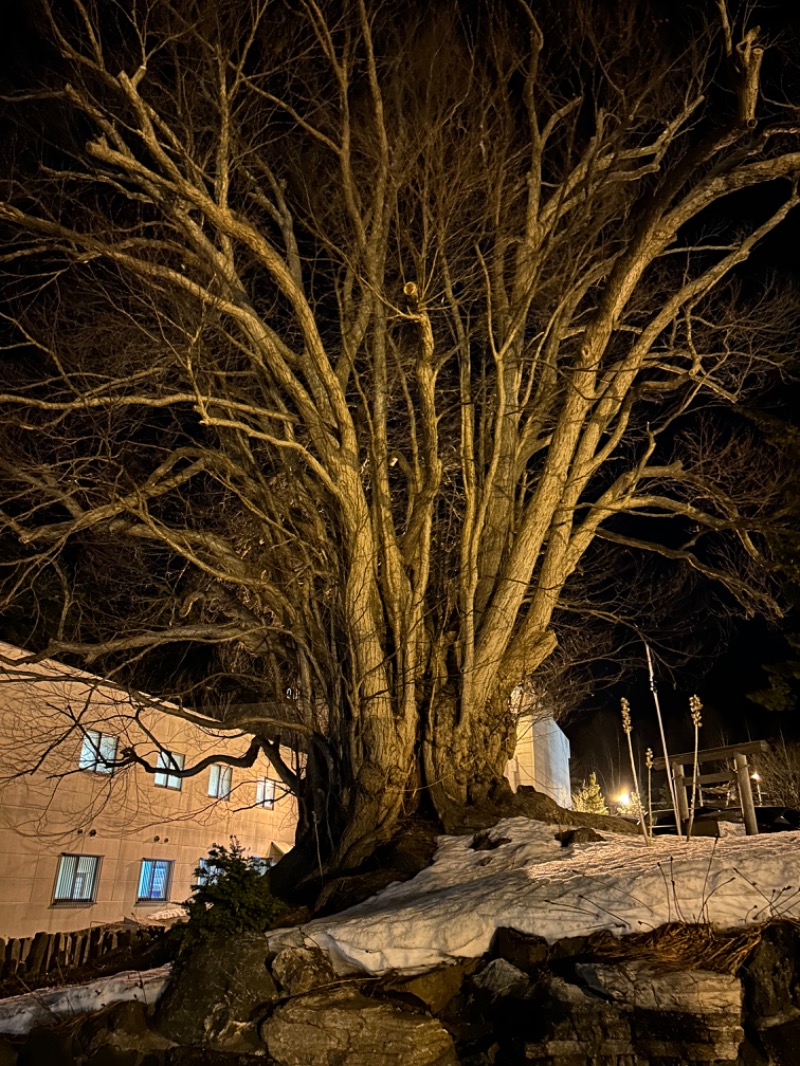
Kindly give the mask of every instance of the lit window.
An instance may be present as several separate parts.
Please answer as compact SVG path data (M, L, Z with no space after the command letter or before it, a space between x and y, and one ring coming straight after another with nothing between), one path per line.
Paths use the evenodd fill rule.
M185 755L163 750L159 754L157 766L158 770L153 778L156 786L180 791L182 787L182 778L171 771L183 770L185 761Z
M269 778L262 778L257 781L257 786L256 805L268 809L274 807L275 795L275 781Z
M211 766L210 773L208 791L208 795L221 799L227 799L230 797L232 782L232 768L228 766L216 765Z
M254 868L262 877L269 869L275 865L275 860L254 855L251 860Z
M142 862L137 896L139 901L165 901L168 897L168 893L171 877L171 872L173 864L172 860L143 859Z
M84 736L79 758L79 768L97 773L108 774L112 772L116 756L118 737L93 730L87 730Z
M89 903L93 901L98 878L100 856L61 854L53 899L53 903Z
M195 871L195 881L193 887L198 888L206 884L213 883L219 877L219 871L217 864L207 858L200 858Z

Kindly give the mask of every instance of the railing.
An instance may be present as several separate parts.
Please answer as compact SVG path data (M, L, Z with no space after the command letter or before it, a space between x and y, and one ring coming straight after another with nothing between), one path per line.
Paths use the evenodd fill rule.
M753 741L710 749L700 750L697 754L697 765L733 760L734 768L712 773L701 773L694 777L694 751L670 756L668 768L666 759L658 758L653 761L653 769L668 769L672 772L680 822L685 829L690 815L686 791L692 787L693 779L698 785L727 783L736 784L747 835L758 835L758 827L751 787L747 755L768 751L770 746L764 741ZM690 774L686 773L686 764L690 765Z

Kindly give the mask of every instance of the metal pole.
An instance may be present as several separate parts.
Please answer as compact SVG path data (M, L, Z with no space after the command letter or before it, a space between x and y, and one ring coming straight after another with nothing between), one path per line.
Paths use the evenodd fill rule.
M648 644L644 642L648 666L650 687L655 706L667 772L667 780L670 792L678 835L682 833L681 819L679 813L675 787L672 774L672 767L670 762L655 678L651 653Z

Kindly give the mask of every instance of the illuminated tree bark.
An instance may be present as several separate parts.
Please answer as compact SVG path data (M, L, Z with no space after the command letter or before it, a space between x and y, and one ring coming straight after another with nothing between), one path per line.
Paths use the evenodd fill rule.
M75 0L48 10L47 33L62 62L47 90L61 101L65 135L38 170L7 181L0 208L8 267L7 335L25 351L1 396L5 528L23 547L8 568L7 599L52 571L64 596L60 627L43 651L107 665L167 644L208 644L231 676L244 675L260 698L228 708L226 721L266 738L293 727L307 739L303 827L329 869L355 866L423 801L450 825L461 808L498 796L511 743L510 691L541 668L557 645L554 616L600 542L662 555L723 585L748 610L773 610L756 535L776 487L769 461L732 471L747 450L741 441L715 439L702 418L706 404L733 405L776 364L774 304L738 305L731 275L796 206L800 143L773 103L760 119L758 32L724 20L684 49L640 34L635 11L599 32L588 4L574 3L567 27L556 11L488 4L472 23L445 10L405 19L367 3L281 5L188 4L182 15L161 1L130 15ZM82 629L76 549L113 569L137 558L154 580L99 629ZM769 210L721 237L703 235L707 209L739 190L770 187Z

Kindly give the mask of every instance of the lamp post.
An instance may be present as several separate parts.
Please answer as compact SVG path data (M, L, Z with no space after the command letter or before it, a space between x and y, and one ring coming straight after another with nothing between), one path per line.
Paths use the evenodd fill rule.
M751 774L751 779L755 784L759 807L763 805L763 801L761 785L761 775L757 772Z

